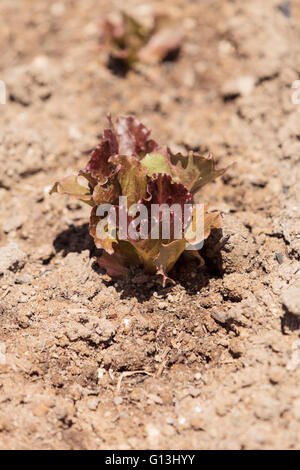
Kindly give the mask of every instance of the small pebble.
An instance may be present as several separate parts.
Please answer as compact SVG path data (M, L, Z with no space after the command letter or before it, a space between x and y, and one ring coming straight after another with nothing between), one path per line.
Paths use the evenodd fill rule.
M27 284L31 283L32 279L32 276L29 274L24 274L16 277L15 282L17 284Z
M99 399L97 398L92 398L88 401L87 405L88 407L91 411L96 411L99 403Z
M117 396L117 397L114 398L114 404L117 406L121 405L123 403L123 399L122 398Z
M168 307L168 303L164 302L159 302L158 305L158 307L160 310L164 310Z

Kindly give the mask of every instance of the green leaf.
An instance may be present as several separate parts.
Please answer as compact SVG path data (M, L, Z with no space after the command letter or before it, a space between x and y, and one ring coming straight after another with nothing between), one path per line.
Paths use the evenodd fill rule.
M226 169L216 169L214 160L210 154L208 157L192 152L190 152L187 156L179 153L175 155L172 154L169 149L161 148L161 153L149 153L140 161L148 168L148 174L151 175L157 173L165 173L171 175L174 181L182 183L193 196L205 185L220 176L223 175Z
M162 154L156 153L148 153L141 161L141 163L147 168L149 176L150 175L157 173L163 173L170 174L171 172L171 167L169 162L166 157Z
M158 255L161 242L160 240L152 239L145 240L131 241L132 246L134 247L139 257L141 263L144 267L146 272L153 274L155 273L157 269L153 261Z
M141 164L139 160L132 156L125 156L117 155L110 158L110 162L114 164L117 168L117 178L120 185L121 189L122 196L126 196L128 198L127 201L128 207L138 202L143 199L146 195L147 185L147 171L145 167Z
M159 255L155 258L154 263L157 268L157 274L162 275L163 279L163 285L165 286L166 282L171 279L167 277L167 273L172 269L179 258L183 252L185 248L186 244L185 240L180 240L175 240L168 244L161 244L159 248Z
M192 195L194 195L205 185L225 173L226 169L216 169L214 160L211 155L207 157L193 152L189 152L188 156L183 156L182 154L172 155L170 159L171 163L171 175L178 178L181 183L185 185Z
M92 196L90 187L88 179L81 175L70 175L60 181L55 183L50 192L51 195L56 192L62 194L66 194L94 206L94 204L92 200Z

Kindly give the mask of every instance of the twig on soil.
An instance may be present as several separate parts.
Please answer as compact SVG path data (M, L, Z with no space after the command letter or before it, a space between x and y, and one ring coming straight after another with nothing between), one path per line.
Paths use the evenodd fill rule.
M145 374L151 376L153 376L153 374L143 370L139 370L135 371L127 371L122 373L118 380L117 387L117 392L119 392L121 387L121 383L124 377L133 376L131 375L140 374Z
M1 300L5 298L8 293L10 292L10 288L6 289L6 290L2 295L0 298L1 298Z
M167 355L171 349L170 347L166 347L166 348L162 355L162 362L159 368L158 369L157 373L155 374L158 378L162 373L164 368L167 363L167 359L165 359Z

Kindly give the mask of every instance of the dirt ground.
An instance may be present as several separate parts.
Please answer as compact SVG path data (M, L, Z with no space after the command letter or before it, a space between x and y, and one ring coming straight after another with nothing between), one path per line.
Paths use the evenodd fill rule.
M158 5L179 21L186 35L179 59L121 77L108 70L106 53L99 48L99 19L122 6L123 1L94 0L0 0L0 79L7 85L7 103L0 106L0 443L1 449L300 449L300 186L300 106L292 102L292 83L300 78L300 4L270 0L213 0L209 1L168 0L158 3L127 0L127 8L144 13ZM205 247L206 267L199 271L192 265L178 265L174 273L176 285L162 289L151 277L145 279L139 271L127 281L112 282L96 268L94 244L88 233L89 208L66 197L48 194L49 186L72 169L84 168L91 150L97 144L108 114L134 114L151 129L155 138L175 149L212 151L220 167L235 162L226 174L203 191L203 200L223 211L224 237L230 237L219 253L212 242Z

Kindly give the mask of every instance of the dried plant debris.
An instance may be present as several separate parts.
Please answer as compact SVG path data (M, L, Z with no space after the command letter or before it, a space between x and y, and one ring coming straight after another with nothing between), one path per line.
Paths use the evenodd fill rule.
M173 267L185 250L187 255L197 257L201 266L203 262L198 250L213 229L221 228L221 216L219 212L208 212L207 206L194 204L194 198L203 186L224 173L225 169L216 169L213 158L191 152L187 155L174 154L167 148L161 146L150 137L150 132L143 124L133 117L118 117L114 123L109 116L109 128L104 130L102 139L91 155L86 168L77 174L68 176L54 185L51 192L66 194L91 205L90 232L98 249L103 249L103 253L98 260L99 266L105 269L110 277L129 276L131 266L143 267L147 273L162 275L163 285L169 279L167 274Z
M151 24L145 24L127 13L123 12L116 17L104 19L101 23L101 41L107 49L110 55L113 59L121 61L129 67L133 67L139 64L155 65L167 58L174 58L179 51L183 40L183 34L181 28L172 24L170 18L164 15L155 15Z

